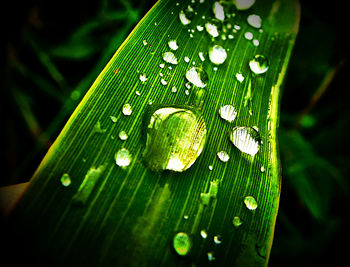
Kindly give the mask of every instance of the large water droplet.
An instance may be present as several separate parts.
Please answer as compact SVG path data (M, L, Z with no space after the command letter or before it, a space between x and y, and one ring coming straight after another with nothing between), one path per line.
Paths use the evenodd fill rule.
M217 157L223 162L227 162L230 158L227 152L225 151L221 151L217 152Z
M147 126L147 134L146 147L143 154L145 161L150 168L155 171L166 170L170 170L180 172L184 171L191 167L202 152L206 139L206 134L207 132L204 120L200 114L187 108L165 107L155 111L152 115Z
M227 57L227 55L226 50L221 46L219 45L215 45L209 48L209 58L211 62L217 65L223 64Z
M117 165L121 167L125 167L129 165L131 163L132 157L130 153L126 148L122 148L117 152L115 154L115 158L114 156Z
M219 112L221 118L231 123L232 122L234 121L237 115L237 112L233 105L225 105L220 107Z
M186 79L193 84L198 87L203 88L207 85L208 80L208 76L206 72L201 68L197 67L191 67L186 73Z
M268 70L269 66L268 61L265 57L266 56L260 55L255 55L253 59L249 61L249 66L252 72L253 72L256 74L262 74L266 72Z
M244 203L246 207L250 210L255 210L258 206L258 205L254 197L252 196L246 196L244 199Z
M130 116L132 113L132 108L130 104L127 103L123 105L122 109L122 113L126 116Z
M257 28L261 28L262 19L261 18L259 15L252 14L247 17L247 21L250 26Z
M71 183L71 181L70 177L68 173L64 173L61 177L60 179L61 183L64 187L68 187Z
M238 10L246 10L250 8L255 2L255 0L233 0L233 1L235 5Z
M180 232L176 234L173 239L173 247L176 253L181 256L185 256L190 252L192 244L190 237L187 233L183 232Z
M218 21L213 19L213 20L210 21L205 24L205 28L209 35L210 35L215 38L215 37L219 36L219 30L220 26Z
M240 151L248 154L252 156L253 156L258 152L260 145L261 141L259 133L254 128L250 127L244 127L236 126L238 127L234 127L229 136L231 141Z
M176 57L173 52L164 52L163 55L163 60L168 63L176 65L177 64L178 64L177 58Z
M177 41L175 40L170 40L168 43L169 48L173 50L177 50L178 48Z
M224 21L225 17L224 8L221 4L222 3L216 2L214 2L213 7L213 12L215 16L215 18L221 21Z

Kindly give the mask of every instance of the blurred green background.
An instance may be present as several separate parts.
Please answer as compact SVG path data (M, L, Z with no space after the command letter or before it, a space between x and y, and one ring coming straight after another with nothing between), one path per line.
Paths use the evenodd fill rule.
M348 30L349 26L346 2L333 5L310 1L301 1L302 11L300 30L291 60L282 97L279 138L282 167L282 188L279 214L277 219L274 243L269 266L323 266L326 260L331 260L334 264L343 262L347 255L349 232L348 206L350 198L349 175L349 143L348 130L350 114L348 95ZM6 16L2 16L3 34L3 71L1 97L1 117L3 121L1 129L2 175L0 179L0 186L28 181L48 149L87 90L120 45L138 22L152 6L154 1L131 1L111 0L89 1L64 0L57 2L35 0L22 3L5 3L2 8Z

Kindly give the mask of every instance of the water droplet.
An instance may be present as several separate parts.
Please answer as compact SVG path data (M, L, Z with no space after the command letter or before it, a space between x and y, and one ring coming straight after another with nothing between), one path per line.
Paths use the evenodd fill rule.
M214 253L215 252L208 252L207 255L209 261L214 261L215 260Z
M250 32L245 32L244 36L246 40L247 39L248 40L252 40L253 38L253 34Z
M199 32L200 30L200 32L204 30L204 27L201 25L197 25L196 27Z
M169 48L173 50L177 50L178 48L177 41L175 40L170 40L168 43Z
M190 82L186 82L188 83L185 83L185 87L188 89L192 89L190 88L192 87Z
M215 235L214 238L214 243L217 244L221 244L222 243L221 236L219 235Z
M210 199L210 197L209 193L202 193L201 192L200 197L202 204L206 206L209 205Z
M191 23L190 15L189 12L181 10L179 14L179 18L181 22L183 25L187 25Z
M236 79L240 82L243 82L244 78L244 77L241 73L237 73L236 75Z
M202 62L206 61L205 60L205 56L204 58L203 52L199 52L198 54Z
M187 233L183 232L180 232L176 234L173 239L173 247L176 253L181 256L185 256L190 252L192 244L190 237Z
M143 40L143 45L146 46L148 44L146 40Z
M208 193L211 198L215 198L217 197L219 182L219 180L213 180L215 181L210 181L210 185Z
M183 217L186 221L189 217L188 215L184 215Z
M247 21L249 25L255 28L261 28L262 19L261 18L259 15L252 14L247 17Z
M130 153L126 148L122 148L117 152L115 154L115 158L114 156L117 165L121 167L125 167L129 165L131 163L132 157Z
M260 170L262 173L265 172L265 167L263 166L261 166Z
M161 80L161 84L165 86L166 84L167 86L167 81L163 78Z
M64 187L68 187L71 183L71 181L70 177L68 173L64 173L61 177L60 179L61 183Z
M210 171L213 170L213 166L211 165L208 166L208 167Z
M185 91L185 95L187 95L187 97L190 93L189 90L186 89Z
M235 227L239 227L242 223L241 219L239 218L241 217L235 216L232 221L232 222Z
M219 2L214 2L213 7L213 11L215 18L221 21L224 21L225 17L224 8Z
M205 231L204 229L200 231L200 234L203 239L206 239L207 238L207 234L206 229Z
M225 151L220 151L218 152L217 153L217 157L223 162L227 162L229 159L230 158L227 152Z
M207 85L208 79L207 73L202 69L198 67L193 67L187 71L186 74L186 79L193 84L198 87L203 88Z
M171 90L174 94L175 93L177 92L177 89L174 85Z
M132 108L130 104L127 103L123 105L122 109L122 113L126 116L130 116L132 113Z
M145 74L140 74L139 78L142 83L143 83L147 81L147 78Z
M165 64L164 63L160 63L159 66L159 67L163 69L165 66Z
M102 165L97 168L93 167L90 168L86 174L83 181L79 187L78 191L77 192L73 197L73 202L76 204L83 204L87 201L99 179L101 176L105 168L106 167Z
M126 132L122 130L122 131L119 132L119 136L120 140L124 140L123 141L127 139L128 137L127 133Z
M147 134L146 147L143 155L148 166L154 171L169 170L180 172L184 171L191 167L202 152L206 139L207 130L202 116L197 112L185 108L165 107L155 111L152 115L147 126Z
M227 55L226 51L222 46L218 45L215 45L209 48L209 58L211 62L217 65L224 63L225 59L226 61Z
M219 114L221 118L231 123L232 122L234 121L237 115L237 112L233 105L228 104L228 105L221 106L219 110Z
M255 46L259 46L259 40L255 39L253 41L253 45Z
M246 10L250 8L255 2L255 0L235 0L233 1L235 5L238 10Z
M267 59L262 55L255 55L253 59L249 61L249 66L252 72L253 72L256 74L262 74L266 72L268 70L269 66Z
M244 203L246 207L250 210L255 210L258 206L258 205L254 197L252 196L246 196L244 199Z
M211 20L211 21L206 23L205 26L205 28L208 33L209 34L213 37L215 38L215 37L219 36L219 25L217 21L218 20Z
M114 124L115 123L117 122L117 117L116 117L112 115L111 114L110 118Z
M234 36L231 34L229 34L228 37L230 39L234 39Z
M177 64L178 64L177 58L176 57L173 52L164 52L163 55L163 60L168 63L176 65Z
M261 140L259 134L256 130L251 127L244 127L236 126L238 127L234 127L229 136L231 141L241 152L246 153L252 156L253 156L258 152L260 145Z
M184 59L187 64L190 60L189 57L185 56Z
M234 29L238 31L239 30L242 28L238 25L234 25Z

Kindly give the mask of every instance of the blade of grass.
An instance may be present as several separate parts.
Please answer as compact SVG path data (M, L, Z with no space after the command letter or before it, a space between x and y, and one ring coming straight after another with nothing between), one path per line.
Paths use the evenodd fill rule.
M121 46L91 87L71 117L32 178L29 187L11 215L10 222L31 236L40 261L53 258L58 265L88 264L92 265L169 266L194 264L201 266L214 258L217 265L244 266L263 266L267 264L271 247L280 191L280 168L278 154L277 134L280 90L297 32L299 19L299 5L294 1L267 1L255 4L249 12L237 11L235 17L229 18L228 22L241 26L234 39L221 37L214 40L204 31L192 31L199 24L203 26L212 15L212 2L198 3L193 6L197 13L187 27L181 24L178 17L179 11L188 8L188 3L177 4L167 0L157 2ZM185 73L193 64L202 67L209 76L206 96L200 109L208 131L208 139L202 154L191 168L182 173L168 172L153 172L144 166L142 156L145 144L142 138L143 118L151 102L155 105L187 105L192 96L185 93ZM255 158L242 153L230 143L227 132L235 126L257 126L263 142ZM191 236L192 248L188 257L178 258L171 246L173 235L179 231L187 232ZM200 61L199 52L206 53L212 44L221 44L229 54L225 63L215 69L208 59ZM168 50L167 43L170 39L176 39L180 48L175 52L180 64L171 68L160 68L162 53ZM264 75L254 75L247 64L257 53L268 57L269 69ZM219 118L217 109L224 104L232 104L239 111L236 120L231 124ZM132 158L130 165L124 169L114 163L114 154L124 146L131 152ZM263 17L263 33L246 24L247 16L253 12ZM89 189L82 206L75 205L74 196L88 184ZM247 210L243 201L246 196L254 196L258 204L257 210ZM201 193L213 192L213 184L216 188L207 206L201 202ZM230 156L230 160L225 163L217 159L216 153L224 149ZM258 47L243 36L249 30L260 40ZM133 110L131 116L125 116L120 112L125 103L129 103ZM60 181L64 174L69 174L71 185L64 187ZM243 225L235 229L232 223L234 216L240 216ZM121 130L127 131L129 138L125 141L116 138ZM147 81L143 84L138 78L141 73L147 73ZM242 73L245 78L242 83L235 78L235 73ZM203 229L209 237L203 239L200 234ZM249 105L243 105L249 94ZM173 85L178 89L176 93L171 92ZM100 170L92 180L88 177ZM167 81L167 85L161 82L162 77ZM189 57L192 61L186 62L184 57ZM190 93L194 94L196 88L192 88Z

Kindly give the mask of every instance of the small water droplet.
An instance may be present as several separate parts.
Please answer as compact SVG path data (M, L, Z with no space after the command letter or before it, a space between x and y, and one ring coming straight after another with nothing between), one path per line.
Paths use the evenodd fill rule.
M253 45L255 46L259 46L259 40L255 39L253 41Z
M215 18L219 20L220 21L224 21L225 17L224 8L219 2L214 2L213 7L213 11Z
M130 116L132 113L132 108L130 104L127 103L123 105L122 109L122 113L126 116Z
M214 261L215 259L214 252L208 252L207 255L209 261Z
M185 108L165 107L157 110L153 113L147 125L147 134L146 147L143 155L148 166L154 171L169 170L180 172L184 171L191 167L202 152L206 139L206 127L202 117L197 111L193 111Z
M173 52L164 52L163 55L163 60L168 63L175 65L178 64L177 58L176 57Z
M193 84L198 87L203 88L207 85L208 79L207 73L202 69L198 67L191 67L186 73L186 79Z
M187 97L190 93L189 90L186 89L185 91L185 95L187 95Z
M252 196L246 196L244 199L244 203L246 207L250 210L255 210L258 206L258 205L254 197Z
M181 256L185 256L190 252L192 245L192 243L190 237L187 233L183 232L180 232L176 234L173 239L173 247L176 253Z
M227 57L227 55L226 50L221 46L219 45L215 45L209 48L209 58L211 62L217 65L223 64Z
M238 31L242 28L238 25L234 25L234 29Z
M167 81L163 78L161 80L161 84L165 86L166 84L167 86Z
M110 118L114 124L115 123L117 122L117 117L116 117L112 115L111 114Z
M247 21L249 25L255 28L261 28L262 19L261 18L259 15L252 14L247 17Z
M238 127L234 127L229 136L231 141L241 152L246 153L252 156L253 156L258 152L260 145L261 140L259 134L256 130L251 127L246 127L236 126Z
M229 159L230 158L227 152L225 151L220 151L218 152L217 153L217 157L223 162L227 162Z
M234 121L237 115L237 112L233 105L228 104L228 105L221 106L219 110L219 114L221 118L231 123L232 122Z
M235 5L238 10L246 10L250 8L255 2L255 0L233 0L233 1Z
M244 36L246 40L247 39L248 40L252 40L253 38L253 34L250 32L245 32Z
M208 238L207 237L207 233L206 230L202 229L200 232L201 237L204 239Z
M177 89L174 85L171 90L171 92L176 93L177 91Z
M210 35L215 38L215 37L219 36L219 29L220 27L218 21L213 19L213 20L210 21L205 24L205 28L209 35Z
M177 50L178 48L177 41L175 40L170 40L168 43L169 48L173 50Z
M237 73L236 75L236 79L240 82L243 82L244 78L244 77L241 73Z
M229 34L228 37L230 39L234 39L234 36L231 34Z
M122 131L119 132L119 136L120 140L124 140L123 141L127 139L128 137L127 133L126 132L122 130Z
M68 173L64 173L61 177L60 179L61 183L64 187L68 187L71 183L71 181L70 177Z
M238 226L242 225L242 222L240 218L241 217L235 216L232 221L232 222L235 227L240 227Z
M148 44L146 40L143 40L143 45L146 46Z
M210 171L213 170L213 166L211 165L208 166L208 167Z
M142 83L143 83L147 81L147 78L145 74L140 74L139 78Z
M189 12L181 10L179 13L179 18L181 22L183 25L187 25L191 23L191 19L190 18L191 16Z
M261 166L260 170L262 173L265 172L265 167L263 166Z
M222 243L221 236L219 235L215 235L213 239L214 239L214 243L217 244L221 244Z
M188 215L184 215L183 217L186 221L189 217Z
M205 60L205 56L204 58L203 52L199 52L198 54L202 62L206 61Z
M262 74L266 72L268 70L269 66L268 61L265 57L266 56L260 55L255 55L253 59L249 61L249 66L252 72L256 74Z
M160 63L159 66L159 67L163 69L165 66L165 64L164 63Z
M185 56L184 59L184 60L187 64L190 60L189 57Z
M121 167L124 167L129 166L130 162L131 164L132 157L130 153L126 148L122 148L117 152L115 154L115 158L114 156L117 165Z
M204 27L201 25L197 25L196 27L199 32L200 30L200 32L204 30Z

